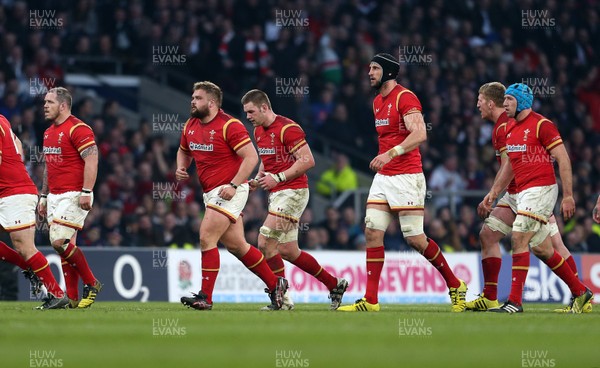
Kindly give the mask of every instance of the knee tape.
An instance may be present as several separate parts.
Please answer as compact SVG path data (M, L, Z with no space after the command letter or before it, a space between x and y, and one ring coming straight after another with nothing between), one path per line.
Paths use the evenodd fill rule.
M559 233L559 229L556 223L548 223L548 224L550 231L549 233L551 237Z
M265 226L261 226L259 230L259 233L267 238L270 238L278 240L278 242L281 242L281 239L284 235L284 233L280 230L271 229L271 228Z
M58 224L54 223L50 225L49 235L50 241L52 245L55 241L62 240L66 240L66 245L76 231L75 229Z
M484 224L491 230L500 232L505 235L507 235L511 230L511 226L508 225L501 220L494 216L490 216L484 220Z
M392 219L392 214L388 212L372 208L367 208L365 218L365 224L367 228L384 231L386 231Z
M424 233L423 226L423 216L399 216L400 227L404 237L414 236L419 235Z
M297 241L298 237L298 229L292 229L283 234L281 238L279 240L280 243L285 243Z
M530 247L535 247L541 244L551 232L551 229L550 224L543 224L533 237L531 238L530 243Z

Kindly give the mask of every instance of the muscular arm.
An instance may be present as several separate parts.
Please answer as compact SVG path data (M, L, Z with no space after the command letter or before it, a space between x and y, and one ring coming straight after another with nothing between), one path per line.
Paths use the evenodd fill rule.
M571 218L575 212L575 202L573 197L572 184L572 171L570 159L564 145L560 144L550 150L550 154L556 159L559 167L559 173L562 184L563 198L561 204L561 211L565 219Z
M236 176L230 182L237 186L246 181L248 177L252 172L258 163L258 155L255 148L252 144L247 144L235 152L242 158L242 162ZM218 195L225 200L230 200L235 194L237 189L230 185L223 185L219 191Z
M190 156L179 148L177 152L176 165L177 166L176 171L176 179L177 181L188 179L189 177L187 170L190 165L192 161L192 157Z
M510 161L504 153L502 159L500 169L497 174L491 189L482 202L482 204L487 211L491 211L493 203L498 197L501 192L507 187L510 182L514 177L514 173Z
M426 141L427 137L426 127L422 113L412 113L403 117L406 128L411 132L401 144L405 152L408 152L418 147L422 143Z
M375 171L381 170L385 164L389 163L394 158L418 147L422 142L426 141L427 137L426 127L423 116L420 112L405 115L403 118L406 127L410 132L403 142L384 153L377 156L371 161L370 168Z
M98 149L96 145L93 145L83 150L80 154L81 158L84 160L84 169L83 188L87 189L92 190L95 184L97 178L98 164Z
M23 148L22 143L19 138L15 136L15 142L17 150L17 152L21 158L21 159L23 162L25 161L24 156Z
M237 175L231 180L234 184L238 185L246 181L250 174L251 174L258 163L258 155L255 148L252 144L246 144L235 153L242 158L242 162L238 171Z
M177 168L181 168L188 169L192 161L192 157L190 156L180 149L178 149L177 154L176 162L177 164Z
M310 169L315 166L315 162L312 153L308 144L305 144L293 153L295 160L294 164L283 172L285 176L288 181L296 178L306 173Z
M512 171L512 167L510 161L506 152L501 153L501 160L500 167L494 179L493 186L498 183L498 189L501 191L505 189L506 187L514 177L514 173ZM507 184L502 187L499 186L507 179ZM510 166L510 172L505 172L508 170L506 166Z
M564 145L560 144L552 149L550 153L556 160L558 164L559 168L559 173L562 183L563 197L573 197L572 184L572 169L570 159Z
M44 166L43 174L42 187L40 194L47 195L49 190L48 187L48 177L47 166L45 162L45 157L42 161L42 165Z

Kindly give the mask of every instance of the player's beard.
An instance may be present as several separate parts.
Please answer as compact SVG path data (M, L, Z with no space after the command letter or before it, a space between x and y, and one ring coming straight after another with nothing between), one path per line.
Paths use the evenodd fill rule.
M45 120L48 122L54 122L58 117L59 113L57 112L54 114L53 115L50 111L48 115L45 114Z
M208 106L205 106L203 109L193 108L192 107L190 113L192 117L202 119L208 116L210 113Z
M371 87L374 89L378 91L381 89L382 85L383 84L381 80L382 80L381 78Z

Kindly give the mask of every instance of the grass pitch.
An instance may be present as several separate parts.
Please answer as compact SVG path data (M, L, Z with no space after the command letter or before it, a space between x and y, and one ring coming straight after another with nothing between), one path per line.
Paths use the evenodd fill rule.
M600 306L591 314L572 315L551 313L557 304L526 304L522 315L501 315L493 313L451 313L449 305L383 305L380 313L353 313L329 312L324 304L297 304L295 311L261 312L259 304L215 304L213 311L195 311L173 303L99 302L90 309L38 311L31 308L41 303L23 302L0 302L0 367L207 367L487 367L600 367Z

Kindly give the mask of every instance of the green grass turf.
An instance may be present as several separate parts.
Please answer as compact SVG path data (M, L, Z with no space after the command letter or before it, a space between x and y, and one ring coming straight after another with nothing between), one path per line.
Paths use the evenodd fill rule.
M380 313L345 313L328 311L326 305L297 304L295 311L261 312L259 304L216 304L212 311L196 311L171 303L98 302L91 309L36 311L32 302L0 302L0 367L60 366L65 367L299 367L513 367L600 367L600 306L593 313L577 315L551 313L556 304L525 304L525 314L511 315L466 312L459 314L450 313L448 305L383 305ZM153 335L153 322L177 324L170 332L182 335ZM30 361L31 351L54 355L54 360ZM536 355L547 354L545 360L540 358L522 362L523 351ZM407 330L414 324L422 324L415 330ZM400 333L401 323L406 328Z

